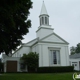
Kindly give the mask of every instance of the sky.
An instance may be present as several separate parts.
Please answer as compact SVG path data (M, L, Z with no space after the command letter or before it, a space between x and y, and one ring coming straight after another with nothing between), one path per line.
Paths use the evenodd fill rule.
M76 46L76 44L80 43L80 0L44 0L44 1L49 17L50 15L49 20L49 26L50 24L53 29L54 27L54 32L60 36L61 37L68 42L69 42L69 47L74 46ZM39 26L40 26L39 23L39 16L40 14L43 1L43 0L32 0L33 4L33 8L31 9L30 10L30 14L28 18L31 20L31 24L32 24L31 28L29 28L29 32L28 34L24 36L24 40L21 41L24 43L26 43L35 38L36 38L36 32Z
M54 32L60 36L61 37L68 42L69 42L69 47L74 46L76 46L80 41L80 36L79 38L80 34L80 0L44 0L44 1L49 17L50 15L49 20L49 26L50 24L53 29L54 27ZM29 33L28 34L24 36L24 40L21 41L24 43L26 43L31 40L35 38L36 38L36 32L39 26L40 26L39 23L39 16L40 14L43 1L43 0L32 0L33 4L33 8L31 10L30 8L30 13L29 18L31 21L32 26L31 27L29 30Z

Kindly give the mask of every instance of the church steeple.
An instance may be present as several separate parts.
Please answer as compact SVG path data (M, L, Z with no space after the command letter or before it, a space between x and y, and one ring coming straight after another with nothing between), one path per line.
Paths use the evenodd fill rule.
M46 14L47 15L48 15L44 2L44 0L42 6L41 10L41 14L40 15Z
M44 2L43 2L40 15L39 17L40 21L40 27L39 25L37 32L36 30L37 36L40 40L41 39L51 34L52 34L54 29L50 27L52 26L50 25L49 24L49 16L46 9Z
M49 25L49 16L46 9L44 2L43 0L43 2L40 15L39 17L40 19L40 26L45 25Z

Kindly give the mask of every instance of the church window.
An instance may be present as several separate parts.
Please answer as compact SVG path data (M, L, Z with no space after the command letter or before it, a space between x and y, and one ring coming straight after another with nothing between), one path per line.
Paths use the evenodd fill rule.
M77 64L74 65L77 66Z
M50 50L51 54L51 64L56 64L54 65L60 64L60 51L58 50Z
M74 66L74 64L71 65Z

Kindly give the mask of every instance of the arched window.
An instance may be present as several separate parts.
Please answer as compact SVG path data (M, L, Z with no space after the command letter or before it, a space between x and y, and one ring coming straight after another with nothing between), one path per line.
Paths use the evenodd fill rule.
M41 18L40 19L40 25L42 25Z
M45 24L48 24L47 17L45 17Z
M42 17L42 24L44 24L44 17Z

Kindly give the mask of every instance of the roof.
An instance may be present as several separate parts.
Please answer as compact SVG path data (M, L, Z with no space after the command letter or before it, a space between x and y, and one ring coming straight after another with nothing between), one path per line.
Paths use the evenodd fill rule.
M22 44L17 50L16 49L12 55L14 54L22 48Z
M36 38L28 42L23 44L23 46L30 46L30 47L37 42L38 42L38 38Z
M52 35L54 35L64 42L65 44L69 44L69 43L59 36L55 33L54 32L50 34L51 35L46 36L39 41L42 41ZM53 42L54 42L54 41L53 40Z
M26 46L26 47L30 47L35 44L38 40L38 38L36 38L26 43L22 43L22 44L12 55L16 53L18 51L23 47Z
M80 58L80 53L76 53L75 54L68 56L71 58L69 59Z
M43 40L49 37L49 36L54 35L58 37L60 39L66 44L70 44L68 42L63 39L55 33L54 32L50 34L51 35L46 36L43 38L39 40L39 38L36 38L26 43L23 43L12 55L16 53L18 51L23 47L30 47L39 42L47 42ZM51 43L49 41L46 43ZM54 41L53 40L53 42L54 42ZM59 45L59 42L58 43ZM56 44L57 44L57 43L56 42ZM61 42L61 44L62 44L62 43Z
M41 10L41 14L39 15L47 14L48 15L44 2L44 0L42 6Z

